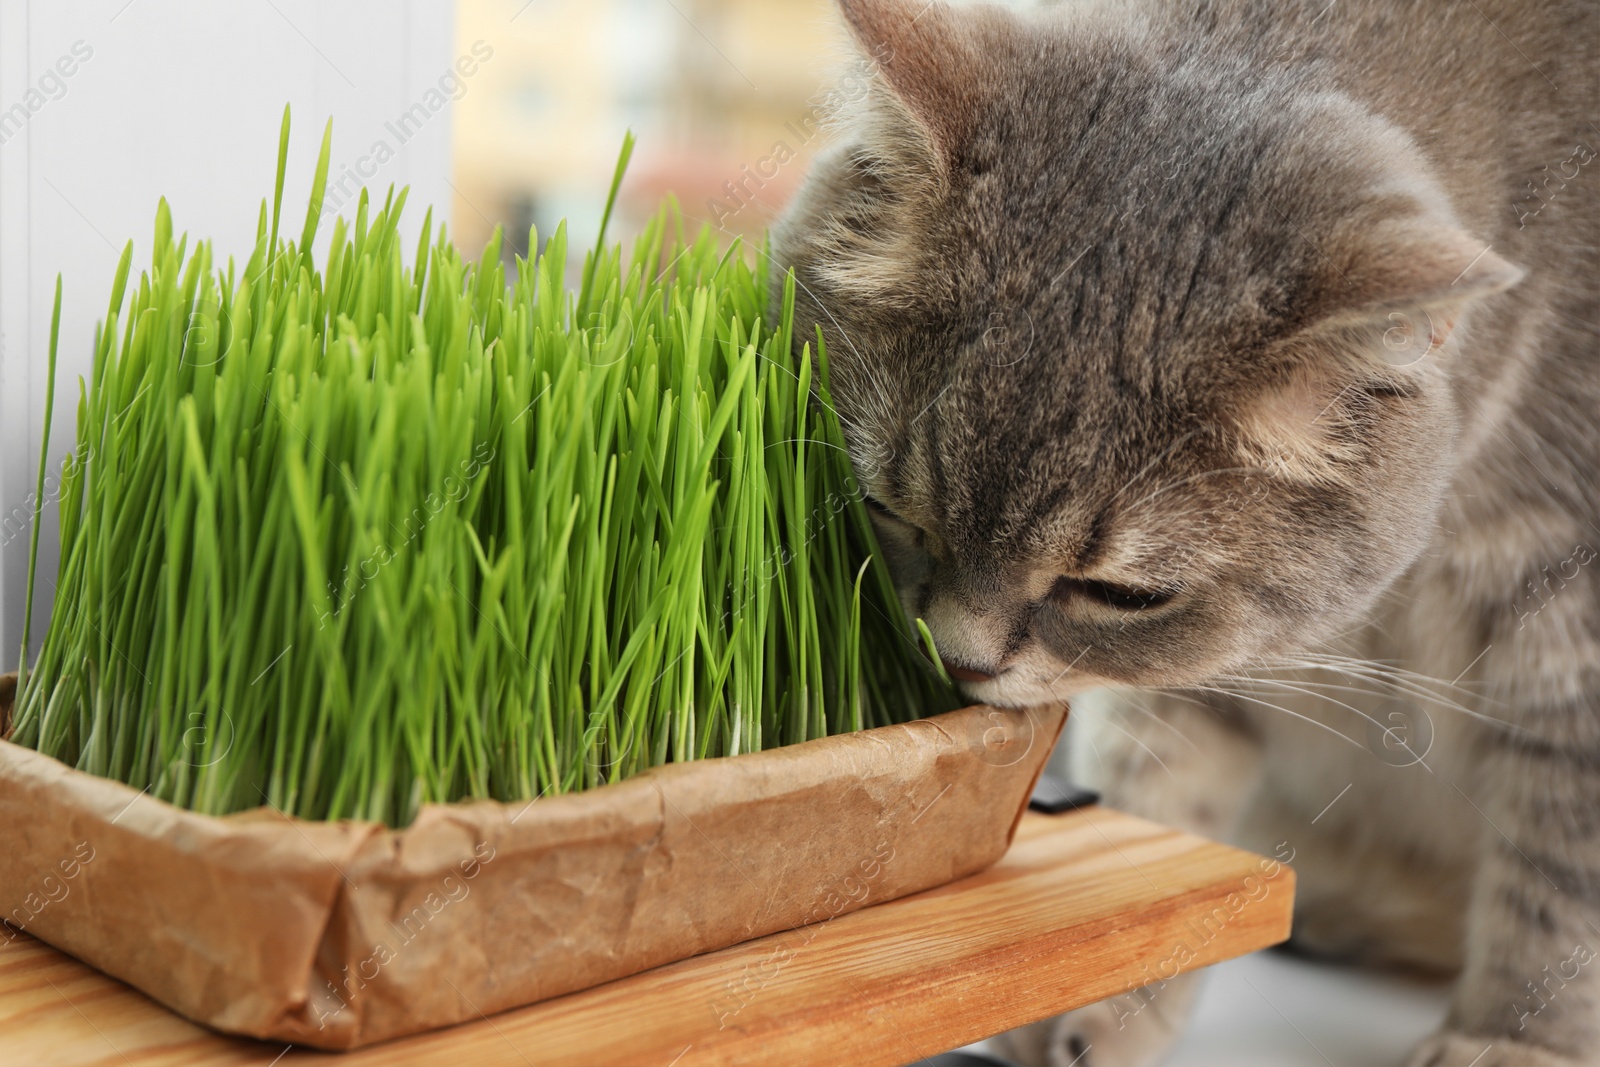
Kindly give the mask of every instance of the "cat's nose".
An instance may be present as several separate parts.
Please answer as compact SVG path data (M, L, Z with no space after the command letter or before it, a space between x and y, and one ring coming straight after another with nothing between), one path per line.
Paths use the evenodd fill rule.
M941 661L947 674L952 678L959 681L974 682L984 682L993 680L995 675L981 671L952 664L947 661Z

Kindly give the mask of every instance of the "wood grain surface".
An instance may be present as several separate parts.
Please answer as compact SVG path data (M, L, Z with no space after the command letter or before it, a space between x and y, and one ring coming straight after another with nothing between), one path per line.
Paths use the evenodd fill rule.
M1043 1017L1279 942L1289 935L1294 875L1286 866L1106 809L1089 808L1056 816L1026 815L1011 849L995 867L962 881L787 933L776 934L548 1002L342 1055L223 1037L191 1024L137 992L24 935L0 943L0 1063L4 1065L216 1065L339 1064L350 1067L397 1064L454 1067L564 1067L590 1064L635 1067L700 1067L729 1064L896 1067Z

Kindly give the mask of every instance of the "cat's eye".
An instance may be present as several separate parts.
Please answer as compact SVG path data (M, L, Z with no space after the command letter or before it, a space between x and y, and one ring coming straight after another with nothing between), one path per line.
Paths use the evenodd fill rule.
M915 523L908 522L884 502L870 496L862 496L861 502L867 506L867 514L882 525L886 522L886 527L902 536L922 537L922 528Z
M1050 592L1051 598L1063 602L1078 598L1086 599L1119 611L1137 611L1163 606L1173 599L1177 593L1169 590L1148 589L1092 580L1062 576L1056 580Z
M870 495L863 495L863 502L869 513L874 517L887 520L892 523L911 528L915 525L908 522L883 503Z

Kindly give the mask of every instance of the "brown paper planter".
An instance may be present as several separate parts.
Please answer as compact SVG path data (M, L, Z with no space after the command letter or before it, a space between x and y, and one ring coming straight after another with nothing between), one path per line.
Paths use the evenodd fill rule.
M1024 712L974 707L924 720L752 754L662 767L618 784L529 804L482 802L429 806L403 831L367 823L302 821L266 810L219 817L190 813L21 747L0 741L0 826L5 827L0 903L8 922L128 983L189 1018L224 1031L341 1050L458 1022L585 988L765 934L805 925L951 881L989 866L1003 854L1066 715L1064 707ZM0 678L0 728L9 712L10 694Z

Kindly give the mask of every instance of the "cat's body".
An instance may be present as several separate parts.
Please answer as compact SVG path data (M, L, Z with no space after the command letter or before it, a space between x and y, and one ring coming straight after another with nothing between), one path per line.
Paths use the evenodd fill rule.
M1600 1064L1600 158L1600 7L1586 0L1524 5L1495 0L1285 2L1109 0L1026 16L897 0L840 0L858 43L878 60L880 91L852 116L777 235L778 261L796 267L803 311L829 335L835 399L907 598L980 700L1023 704L1110 684L1139 687L1075 723L1075 763L1121 807L1269 851L1292 848L1299 877L1296 942L1315 951L1461 971L1450 1019L1413 1062L1438 1067ZM1154 1061L1180 1023L1193 987L1182 978L1148 997L1149 1012L1104 1003L1010 1036L1011 1046L1036 1062L1111 1067Z

